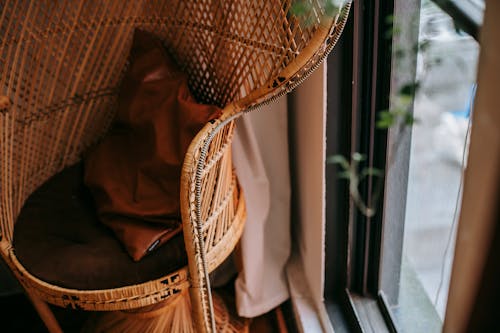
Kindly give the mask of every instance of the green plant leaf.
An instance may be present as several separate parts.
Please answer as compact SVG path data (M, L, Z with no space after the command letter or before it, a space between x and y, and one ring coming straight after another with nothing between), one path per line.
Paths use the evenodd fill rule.
M414 96L414 95L418 90L420 86L420 84L417 80L417 82L408 83L402 86L399 91L399 94L403 96Z
M413 124L418 122L418 120L414 117L412 113L408 112L407 112L404 117L404 121L406 125L413 125Z
M393 36L396 36L400 34L401 30L398 26L391 26L389 27L388 27L384 34L384 37L387 39L392 39Z
M390 127L394 124L396 119L396 115L392 112L385 110L378 113L378 120L376 123L376 127L380 129L386 129Z
M384 120L380 120L376 122L376 127L379 129L386 129L390 128L393 124L394 122L392 121Z
M310 12L312 8L311 4L302 0L299 0L294 2L290 8L290 13L298 17L302 17L309 13Z
M366 158L366 156L362 154L361 154L358 152L354 152L352 155L352 160L358 162L364 161Z
M338 178L343 179L351 179L352 177L352 176L351 172L347 171L342 171L337 174Z
M339 164L342 168L346 170L349 169L350 165L346 158L343 156L339 154L337 154L335 155L329 156L326 160L327 163L330 164Z
M395 118L395 114L394 113L387 110L379 112L378 117L379 115L379 119L384 120L391 120Z
M361 177L372 176L378 177L382 177L384 173L383 172L382 170L375 168L364 168L361 173Z
M331 1L327 1L327 2L325 5L325 14L332 17L332 16L336 15L337 12L338 14L339 9L340 8Z

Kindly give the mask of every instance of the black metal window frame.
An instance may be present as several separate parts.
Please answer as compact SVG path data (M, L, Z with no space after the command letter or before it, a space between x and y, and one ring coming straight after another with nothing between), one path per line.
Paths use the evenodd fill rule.
M479 33L483 18L483 12L469 0L431 0L452 18L457 26L459 28L471 36L477 41L479 41Z
M397 170L397 180L391 182L386 179L382 197L376 206L377 212L372 218L366 217L355 208L349 194L348 182L339 178L336 166L327 165L327 204L325 292L325 303L336 332L398 332L397 327L388 305L388 299L398 296L384 294L384 285L399 284L399 266L401 262L402 236L404 223L411 129L401 132L393 131L391 140L401 140L402 146L391 168ZM389 109L391 94L391 79L393 87L398 85L391 76L393 38L387 38L387 32L394 22L386 17L397 19L397 15L415 15L418 24L420 1L412 3L414 13L395 12L395 3L400 0L355 0L342 38L333 56L328 59L327 124L327 155L340 154L347 157L354 152L361 152L367 156L366 166L386 169L387 155L392 153L388 145L389 131L376 129L375 124L379 111ZM453 18L457 27L478 40L483 13L467 4L467 0L431 0ZM389 241L391 248L384 245L384 228L399 228L400 237ZM375 179L369 179L361 185L360 193L370 202ZM406 79L415 77L416 54L410 61ZM391 279L381 278L381 270L390 270ZM418 39L418 33L404 37ZM384 192L392 196L384 199ZM393 202L394 197L400 202Z

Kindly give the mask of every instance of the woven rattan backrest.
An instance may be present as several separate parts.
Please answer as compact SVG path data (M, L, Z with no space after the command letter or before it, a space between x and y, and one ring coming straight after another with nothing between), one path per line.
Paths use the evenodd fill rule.
M121 76L127 63L127 57L134 28L138 27L158 34L185 72L189 75L191 89L200 101L224 106L267 84L298 56L318 27L322 11L315 0L307 18L301 18L309 24L301 24L289 11L291 0L229 0L121 1L68 0L64 1L34 0L30 1L0 1L0 96L8 105L0 108L0 151L2 164L0 173L1 213L3 218L14 219L26 197L38 186L57 171L79 159L83 151L105 132L112 118Z
M221 106L247 95L251 91L266 84L271 77L275 76L298 55L301 49L305 46L315 30L315 25L302 25L293 17L288 14L291 4L290 0L231 0L185 1L184 0L150 2L144 7L143 16L146 20L141 26L160 35L183 68L189 74L191 86L200 101ZM311 21L319 21L321 12L311 11ZM155 20L161 20L158 30ZM152 24L146 21L151 18Z
M307 43L315 29L313 24L298 24L297 18L287 15L292 1L247 0L221 1L87 1L15 1L4 3L2 10L1 31L2 65L0 71L2 78L2 92L8 95L18 88L30 89L37 87L37 82L17 82L18 87L11 80L36 77L46 88L40 91L37 97L43 106L52 106L56 102L66 101L70 98L94 98L112 91L118 83L126 58L134 27L140 27L158 34L190 77L191 87L201 102L212 103L222 106L267 83L269 79L293 60ZM304 18L309 22L319 21L321 11L310 11L311 18Z

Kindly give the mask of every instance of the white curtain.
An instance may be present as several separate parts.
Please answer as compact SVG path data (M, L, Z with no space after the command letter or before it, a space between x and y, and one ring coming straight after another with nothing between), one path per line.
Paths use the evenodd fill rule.
M292 105L287 105L286 97L260 110L245 115L238 120L233 147L233 159L237 174L246 198L247 210L247 221L237 256L239 271L235 285L237 309L240 316L255 317L272 310L290 297L290 285L293 299L307 299L312 311L322 317L324 266L324 179L326 100L326 66L322 66L291 96ZM289 143L289 113L294 115L290 119L293 144L294 167L296 183L295 221L295 252L291 255L291 195ZM230 275L232 263L230 259L213 277L222 284Z
M285 269L290 253L291 246L290 231L290 180L288 148L287 102L285 97L271 105L245 115L238 120L233 147L233 156L235 168L246 198L247 208L247 220L240 247L242 269L240 271L235 284L237 309L240 316L253 317L266 313L289 298Z

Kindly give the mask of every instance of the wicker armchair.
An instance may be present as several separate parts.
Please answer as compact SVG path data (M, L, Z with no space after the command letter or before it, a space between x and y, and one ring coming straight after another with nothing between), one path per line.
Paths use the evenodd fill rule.
M197 332L216 332L214 308L208 275L229 255L240 238L245 220L245 201L232 167L231 146L235 118L271 102L295 88L316 68L336 44L349 11L350 1L345 1L337 15L325 15L320 1L312 1L305 17L299 19L290 13L291 0L227 1L158 0L154 1L5 1L0 1L0 254L23 286L50 331L61 331L47 303L92 311L132 310L166 301L173 310L185 311L191 301L193 319ZM185 247L184 260L171 265L165 262L160 250L148 259L152 264L127 280L114 283L113 279L99 286L83 288L72 285L71 278L63 284L56 283L37 272L46 265L54 273L64 273L64 263L80 265L81 257L68 257L65 248L35 249L38 255L35 264L26 265L18 254L37 245L38 237L46 232L53 232L49 237L76 237L71 230L72 222L81 219L76 214L89 214L74 191L79 185L69 175L56 176L81 161L82 153L105 134L113 118L119 85L135 27L157 34L189 77L190 88L200 102L214 104L224 108L222 116L202 129L193 141L185 158L181 181L181 201L183 237L164 245ZM92 239L88 244L78 244L86 256L106 257L108 253L91 254ZM30 244L16 239L16 230L25 224ZM171 331L192 330L192 323L177 323ZM58 227L69 229L58 235ZM124 271L134 271L124 263ZM33 219L41 225L33 227ZM100 274L99 266L92 274Z

